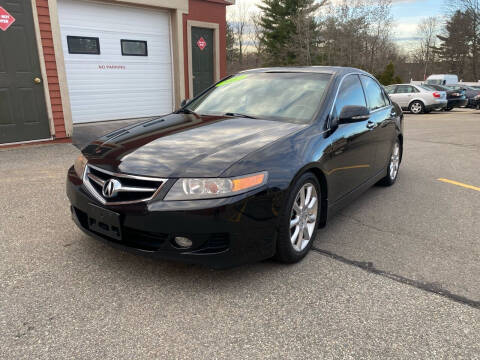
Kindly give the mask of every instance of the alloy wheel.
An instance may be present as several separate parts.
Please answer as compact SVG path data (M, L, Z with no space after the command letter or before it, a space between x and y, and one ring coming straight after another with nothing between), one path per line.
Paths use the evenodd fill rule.
M399 168L400 162L400 146L398 142L395 142L392 153L389 168L389 175L391 179L391 180L395 180L397 176Z
M316 226L318 211L318 196L314 185L310 183L305 183L300 189L296 197L291 211L290 222L290 235L291 243L294 249L299 252L305 249L311 240Z
M422 111L422 104L418 102L414 102L411 106L410 109L412 113L417 114L421 113Z

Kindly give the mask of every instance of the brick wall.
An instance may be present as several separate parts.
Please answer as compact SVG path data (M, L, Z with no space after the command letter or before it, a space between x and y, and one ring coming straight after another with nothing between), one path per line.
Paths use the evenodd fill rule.
M51 25L48 4L48 0L36 0L36 4L38 15L39 24L41 36L41 40L45 62L50 99L52 107L52 112L56 139L66 138L66 134L63 110L58 77L55 56L51 29Z

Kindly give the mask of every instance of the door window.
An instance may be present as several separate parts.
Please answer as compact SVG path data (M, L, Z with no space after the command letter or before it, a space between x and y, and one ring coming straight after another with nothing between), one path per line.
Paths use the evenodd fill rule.
M396 93L402 94L411 93L415 93L420 92L412 86L408 85L399 85L397 88Z
M392 94L395 93L396 85L389 85L391 86L387 86L385 89L388 94Z
M335 112L338 117L342 109L346 106L367 106L364 94L358 75L348 75L343 81L339 90L338 96L336 100L335 107Z
M376 81L371 78L367 76L361 76L361 77L366 96L369 109L372 111L382 108L389 105L384 96L382 90Z

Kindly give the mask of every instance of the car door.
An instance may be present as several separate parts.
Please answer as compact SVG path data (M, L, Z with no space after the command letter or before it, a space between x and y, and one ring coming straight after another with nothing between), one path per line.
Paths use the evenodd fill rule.
M360 75L367 102L367 106L370 111L370 117L369 121L372 134L372 138L375 143L375 148L374 175L376 175L386 167L389 161L396 132L395 118L397 115L393 106L385 93L376 80L368 76Z
M395 91L395 100L393 101L397 102L397 104L403 108L408 108L409 105L414 96L414 93L417 92L412 86L408 85L398 85Z
M330 147L328 152L325 171L329 187L329 199L333 203L349 193L372 177L374 171L375 151L375 144L373 140L373 134L370 129L368 120L335 126L331 129L330 138ZM367 106L365 97L359 76L355 74L351 74L346 76L341 83L337 97L332 111L330 124L335 124L343 107L352 105L361 106Z

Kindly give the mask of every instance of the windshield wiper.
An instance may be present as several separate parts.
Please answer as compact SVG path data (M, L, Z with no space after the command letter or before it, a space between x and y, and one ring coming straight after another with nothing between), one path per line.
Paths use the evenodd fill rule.
M187 108L182 108L178 110L177 113L191 114L197 116L195 117L200 117L200 115L195 112L194 111Z
M242 117L243 118L258 119L256 117L249 115L239 113L227 112L228 113L224 113L224 117L225 116Z

